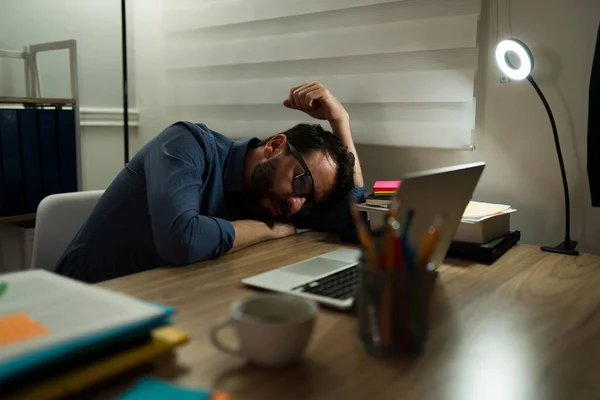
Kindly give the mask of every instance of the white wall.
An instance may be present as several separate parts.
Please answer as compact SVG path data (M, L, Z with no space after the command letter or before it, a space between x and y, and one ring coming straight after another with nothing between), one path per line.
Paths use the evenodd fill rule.
M488 164L476 192L476 199L511 204L519 210L512 218L512 229L521 229L524 243L556 245L563 239L564 219L562 186L551 130L545 111L535 92L527 82L499 84L499 75L493 59L493 49L495 45L495 24L490 24L489 0L484 2L482 11L480 61L477 86L476 150L472 152L416 149L406 149L361 145L358 149L368 183L376 179L393 178L407 171L482 160ZM600 1L594 0L512 0L511 5L512 34L527 43L534 54L536 66L534 76L547 98L555 114L562 145L570 188L572 208L572 238L580 241L580 250L600 253L600 209L591 208L586 168L586 149L589 76L600 15ZM500 34L504 33L501 24Z
M476 150L472 152L383 147L362 145L358 148L369 185L376 179L394 178L407 171L480 160L488 164L476 193L476 199L513 204L519 211L513 217L513 228L522 230L524 243L556 244L563 239L563 202L561 181L548 120L540 101L527 82L500 84L492 53L496 41L494 24L490 24L490 0L484 0L482 8L480 61L477 86ZM600 253L600 210L590 207L586 168L587 104L590 67L600 15L600 2L592 0L511 0L511 33L529 44L536 58L535 77L551 104L558 124L572 197L572 237L580 241L582 250ZM101 0L3 0L0 18L0 48L19 48L25 44L74 38L79 42L82 106L120 108L120 2ZM152 56L161 42L159 0L138 0L128 10L134 23L129 24L132 43L130 62L137 63L135 78L131 73L131 87L136 86L137 97L132 93L131 102L146 111L140 121L140 132L131 132L132 153L162 130L171 117L156 106L164 77L153 75L153 71L162 71L161 61ZM83 133L84 189L105 188L121 167L122 140L120 127L85 127ZM6 93L7 65L0 63L0 95ZM18 78L8 75L8 82Z
M82 128L82 155L83 189L96 189L105 188L123 166L123 149L122 126L106 126L110 123L118 125L122 117L121 66L121 18L119 1L95 0L3 0L0 9L0 48L20 50L26 45L76 38L78 47L79 87L82 109L86 111L82 116L82 124L87 125ZM66 54L55 54L47 53L40 56L40 67L44 95L50 97L69 97L69 91ZM22 65L18 60L0 60L0 96L21 96L25 95ZM135 91L130 94L130 108L135 102Z

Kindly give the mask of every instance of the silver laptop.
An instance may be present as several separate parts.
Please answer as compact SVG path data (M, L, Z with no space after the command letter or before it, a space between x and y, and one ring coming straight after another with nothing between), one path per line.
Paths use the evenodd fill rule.
M407 174L403 179L397 195L400 199L399 217L404 218L409 210L415 210L408 238L414 250L418 250L432 222L440 215L444 216L437 244L432 256L432 264L438 265L442 263L466 207L471 199L486 163L474 163ZM358 280L357 262L360 256L359 249L341 249L293 264L282 267L244 279L243 283L249 286L305 297L315 300L326 306L344 310L352 307Z

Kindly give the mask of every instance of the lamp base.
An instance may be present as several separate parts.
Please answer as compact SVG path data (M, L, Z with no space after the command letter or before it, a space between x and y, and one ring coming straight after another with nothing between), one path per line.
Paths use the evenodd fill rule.
M579 255L579 253L576 249L578 242L576 241L571 241L567 243L563 242L558 245L553 247L545 246L541 247L542 252L543 251L557 253L574 256Z

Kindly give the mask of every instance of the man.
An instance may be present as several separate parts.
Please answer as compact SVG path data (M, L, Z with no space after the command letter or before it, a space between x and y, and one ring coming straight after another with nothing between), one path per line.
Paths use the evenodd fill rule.
M326 132L318 125L301 124L263 141L254 138L233 141L209 129L204 125L182 122L172 125L142 148L125 167L109 187L58 263L56 272L91 283L163 266L184 265L208 259L213 259L256 243L295 234L297 227L336 232L351 225L347 202L348 195L363 201L365 193L361 170L351 133L348 112L321 83L312 82L291 89L284 105L330 123L333 133Z

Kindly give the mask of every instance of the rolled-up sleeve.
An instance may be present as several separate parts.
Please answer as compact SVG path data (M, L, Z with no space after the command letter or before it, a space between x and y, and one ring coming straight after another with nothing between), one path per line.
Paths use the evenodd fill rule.
M200 215L201 200L203 191L203 174L208 151L188 129L185 125L177 124L166 129L149 149L144 158L144 170L146 178L148 204L154 240L159 256L172 265L184 265L221 256L232 248L235 237L233 225L229 221L219 218Z

